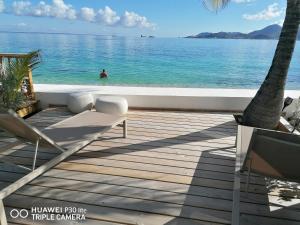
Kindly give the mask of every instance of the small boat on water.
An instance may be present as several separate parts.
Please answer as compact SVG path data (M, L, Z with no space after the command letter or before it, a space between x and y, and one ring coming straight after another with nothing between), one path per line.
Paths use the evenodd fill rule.
M142 35L139 37L144 38L148 38L146 37L150 38L154 38L156 36L149 35L151 36Z

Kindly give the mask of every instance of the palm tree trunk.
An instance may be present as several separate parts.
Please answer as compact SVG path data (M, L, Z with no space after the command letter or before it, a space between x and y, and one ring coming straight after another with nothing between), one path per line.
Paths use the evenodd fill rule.
M283 105L284 91L288 70L292 57L296 42L300 19L300 0L287 0L286 16L272 63L268 73L263 83L253 99L243 113L242 124L249 126L264 128L269 129L274 129L278 125L280 118Z

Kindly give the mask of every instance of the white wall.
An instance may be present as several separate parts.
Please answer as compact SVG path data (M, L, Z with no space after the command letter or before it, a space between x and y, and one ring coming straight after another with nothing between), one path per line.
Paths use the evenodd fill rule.
M130 107L146 108L175 109L206 110L227 111L242 111L247 106L251 99L255 94L257 90L241 89L212 89L190 88L167 88L145 87L131 87L109 86L94 86L72 85L60 85L36 84L34 87L42 108L46 108L49 104L56 105L66 105L69 93L90 92L96 97L102 95L113 95L122 96L126 98ZM300 91L288 90L285 95L297 99L300 95Z

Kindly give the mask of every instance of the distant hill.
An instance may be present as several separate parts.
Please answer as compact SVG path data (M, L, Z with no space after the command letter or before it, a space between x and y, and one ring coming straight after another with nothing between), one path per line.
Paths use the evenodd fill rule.
M185 37L188 38L194 38L215 39L278 39L282 28L281 26L277 24L273 24L273 25L268 26L260 30L257 30L249 33L233 32L222 32L212 33L206 32L200 33L196 35L190 36ZM298 39L300 39L300 35L298 35Z
M266 27L260 30L254 31L247 34L248 35L250 39L278 39L282 28L279 25L275 24Z

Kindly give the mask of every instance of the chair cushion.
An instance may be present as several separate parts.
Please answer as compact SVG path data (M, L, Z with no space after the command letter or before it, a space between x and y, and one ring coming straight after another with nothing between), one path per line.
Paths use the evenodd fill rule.
M128 109L128 104L126 99L122 97L114 96L102 96L97 98L96 99L95 104L95 108L97 112L108 113L108 114L119 115L123 115L127 113Z
M94 102L93 96L89 93L77 93L75 94L71 94L68 96L67 105L69 110L74 113L80 113L86 110L91 110L93 106Z

